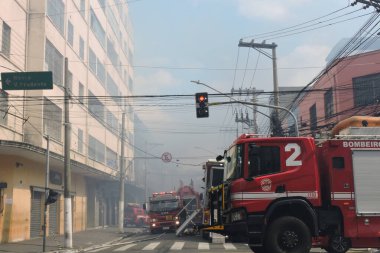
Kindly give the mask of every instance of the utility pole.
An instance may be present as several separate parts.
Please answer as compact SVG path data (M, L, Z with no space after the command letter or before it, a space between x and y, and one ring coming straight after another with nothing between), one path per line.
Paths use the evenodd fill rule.
M46 250L46 234L47 208L47 203L46 203L49 193L49 188L48 190L49 184L49 170L50 172L49 166L50 168L49 162L50 150L49 146L50 138L48 134L46 137L47 144L46 155L46 163L45 182L45 195L44 210L43 236L43 252L47 251Z
M253 103L257 103L257 93L264 92L264 90L256 90L256 88L253 88L249 89L233 89L232 88L231 93L237 93L241 94L243 93L252 95L252 101ZM254 133L258 133L259 129L258 130L257 119L257 107L255 104L253 107L253 119L252 123L250 120L248 126L252 127L252 129ZM247 118L248 120L248 115ZM245 123L247 122L242 122ZM238 122L237 120L236 122ZM240 120L239 122L241 122Z
M274 106L279 106L279 91L278 84L277 65L277 61L276 52L277 44L274 43L270 44L266 44L265 41L262 43L255 43L253 39L251 42L244 42L240 39L238 46L241 47L247 47L252 48L258 51L269 58L272 59L273 73L273 80L274 102ZM273 130L274 128L274 133L280 133L281 125L279 118L279 114L277 109L274 109L275 114L274 117L274 123ZM271 49L272 51L272 55L271 55L261 49Z
M124 177L125 179L124 172L124 148L125 142L124 144L125 134L125 112L123 112L122 115L122 120L121 139L121 146L120 165L120 190L119 209L119 232L122 233L124 232Z
M70 194L71 188L71 169L70 164L71 160L70 156L71 142L71 125L69 119L69 100L70 96L69 94L68 71L68 59L66 56L65 61L65 74L64 81L65 79L64 85L65 83L64 90L64 108L65 120L64 125L65 129L64 142L64 180L65 178L64 185L64 244L66 248L73 248L72 237L72 202Z

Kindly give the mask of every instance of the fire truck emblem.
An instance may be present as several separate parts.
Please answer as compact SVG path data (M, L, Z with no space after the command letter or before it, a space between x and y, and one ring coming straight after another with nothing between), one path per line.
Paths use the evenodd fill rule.
M270 191L272 186L272 181L268 178L264 178L266 179L261 180L261 187L263 191Z

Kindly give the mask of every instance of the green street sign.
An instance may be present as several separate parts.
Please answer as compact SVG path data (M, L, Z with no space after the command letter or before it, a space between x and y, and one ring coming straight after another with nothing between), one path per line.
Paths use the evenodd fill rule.
M5 90L34 90L49 89L53 89L52 71L47 71L45 72L15 72L1 73L2 89Z

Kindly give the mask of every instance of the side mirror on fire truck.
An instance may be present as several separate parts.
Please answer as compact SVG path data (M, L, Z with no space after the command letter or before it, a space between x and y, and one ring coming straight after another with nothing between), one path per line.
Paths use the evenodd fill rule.
M218 161L218 162L224 159L225 158L221 155L219 155L216 157L216 161Z
M143 204L143 208L145 211L147 207L145 203Z

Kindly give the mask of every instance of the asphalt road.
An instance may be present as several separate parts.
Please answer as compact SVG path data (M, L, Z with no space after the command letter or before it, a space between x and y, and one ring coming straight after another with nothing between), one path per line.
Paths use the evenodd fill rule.
M186 235L178 237L173 233L151 234L145 229L136 229L130 228L131 236L120 241L114 244L99 248L92 249L92 250L86 252L98 252L102 253L109 252L130 252L134 253L138 252L151 253L161 253L181 251L181 253L198 253L203 252L212 253L231 252L229 253L252 252L245 243L231 243L227 241L224 244L220 243L210 243L201 238L199 235ZM348 252L350 253L367 253L372 251L364 250L354 250ZM321 253L326 251L319 249L312 249L312 253Z

